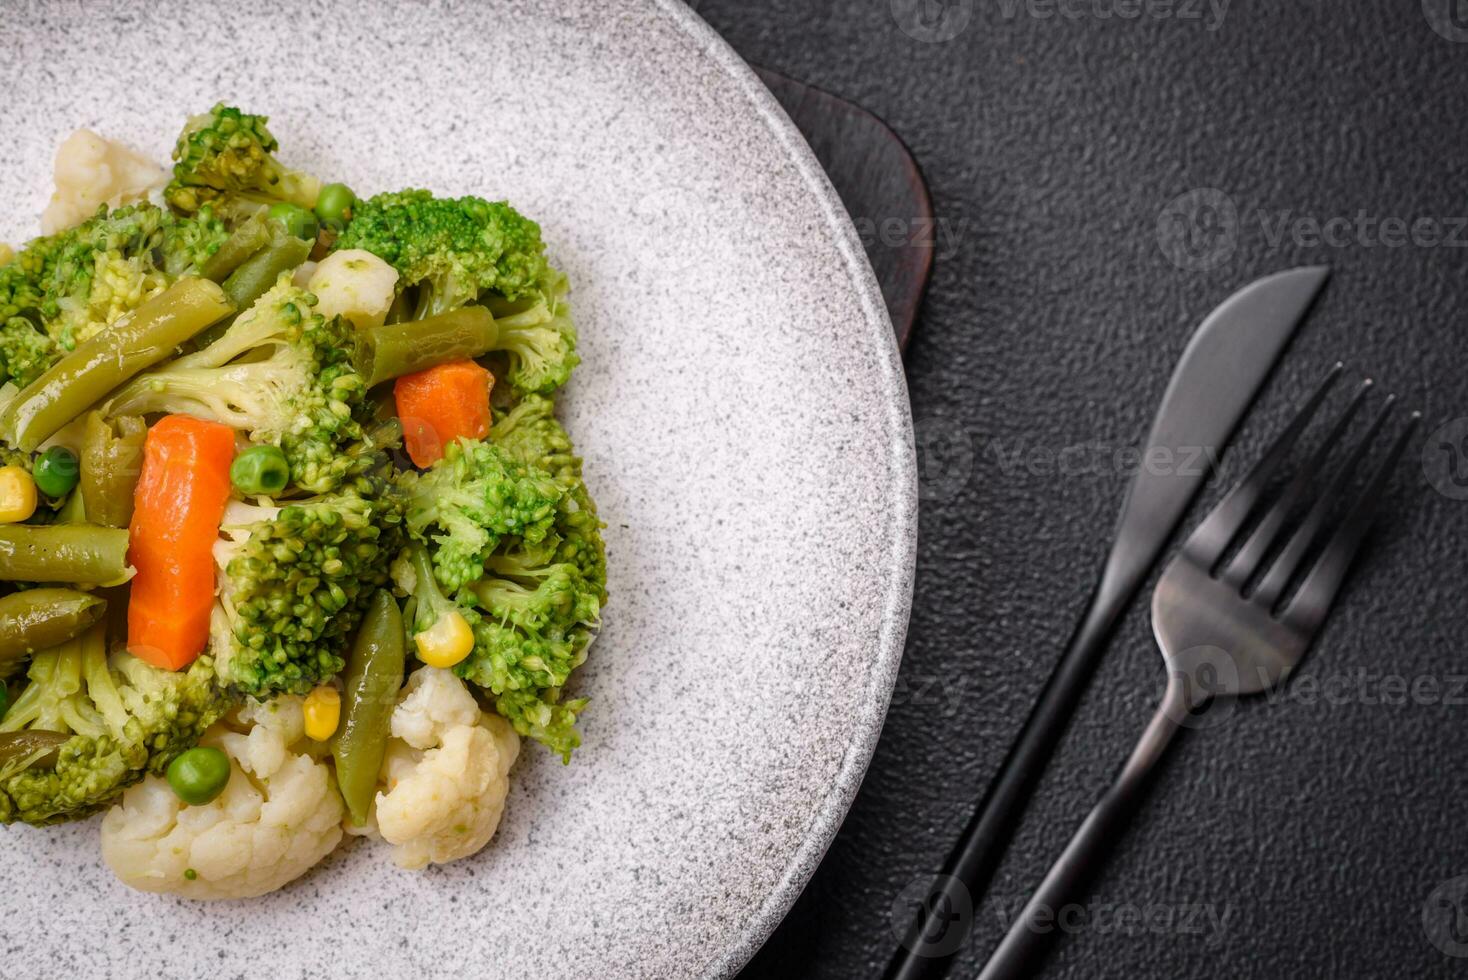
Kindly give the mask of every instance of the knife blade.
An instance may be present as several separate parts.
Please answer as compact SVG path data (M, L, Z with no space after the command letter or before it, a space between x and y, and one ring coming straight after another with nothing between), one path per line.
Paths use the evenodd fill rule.
M1197 328L1176 365L1146 441L1142 461L1126 492L1111 549L1082 619L1009 753L944 867L918 902L907 932L888 969L887 980L926 980L941 976L967 939L975 907L987 888L1038 779L1063 734L1114 627L1212 471L1212 466L1328 279L1329 269L1318 265L1286 271L1254 281L1227 298ZM1177 466L1183 457L1202 459L1205 465ZM1148 465L1148 461L1173 461L1173 465Z

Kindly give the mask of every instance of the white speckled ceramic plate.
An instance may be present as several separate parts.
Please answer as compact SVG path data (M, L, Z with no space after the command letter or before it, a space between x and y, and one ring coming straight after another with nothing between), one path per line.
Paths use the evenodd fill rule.
M269 115L285 159L367 193L409 185L509 199L541 222L555 262L569 273L585 357L562 407L607 525L612 603L577 690L593 699L584 719L585 745L568 768L533 745L522 754L499 835L478 857L420 874L395 870L383 849L358 841L282 892L244 903L198 904L134 893L114 881L99 859L96 820L54 829L2 829L0 944L6 977L550 977L714 977L734 974L783 916L828 846L858 786L881 726L905 636L913 563L916 499L909 410L889 320L848 218L802 139L738 56L682 6L645 0L449 4L227 5L156 0L135 3L14 4L0 22L0 241L34 234L55 146L72 127L88 126L164 158L184 117L224 98Z

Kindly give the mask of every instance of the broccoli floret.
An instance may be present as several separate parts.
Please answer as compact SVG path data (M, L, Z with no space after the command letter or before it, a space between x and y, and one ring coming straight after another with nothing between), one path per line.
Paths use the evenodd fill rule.
M20 315L39 324L63 352L101 331L213 255L229 235L223 224L207 209L192 217L179 217L148 203L108 210L105 206L86 222L58 234L33 240L0 273L0 324Z
M82 817L110 803L126 788L150 773L160 775L177 755L196 744L205 730L232 707L233 699L218 685L211 656L201 656L187 670L176 672L155 668L121 650L107 657L104 627L33 658L27 683L0 724L0 734L34 730L69 735L51 766L42 763L37 754L19 754L3 741L14 735L0 735L0 822L47 824Z
M554 535L555 544L554 562L573 564L579 569L588 587L594 589L601 604L606 602L605 548L600 532L602 526L594 503L582 479L582 461L575 453L571 439L554 416L554 404L549 398L531 395L497 419L489 434L490 440L510 452L523 462L551 474L565 493L558 503Z
M575 454L571 439L554 416L555 405L552 399L541 395L531 394L522 398L509 410L497 414L489 435L490 441L512 453L515 457L552 475L560 485L567 487L579 484L581 480L581 460Z
M547 264L538 226L504 202L489 202L477 197L437 198L427 191L407 190L377 196L356 205L352 219L333 247L366 249L384 259L399 272L398 293L412 292L412 319L420 319L476 302L484 303L495 316L500 338L497 347L507 362L506 380L517 393L548 393L566 382L579 360L575 350L577 338L566 299L567 278Z
M214 207L206 205L190 216L169 216L160 245L164 271L172 280L205 266L232 234L224 220L217 216Z
M189 119L173 151L174 175L164 192L165 201L181 212L192 213L225 193L284 201L309 209L314 207L322 185L316 177L286 168L273 157L279 145L266 127L267 117L247 114L220 103L204 114Z
M43 238L34 241L0 268L0 321L7 321L15 316L25 315L39 317L39 309L44 299L44 294L38 282L39 275L52 248L52 240Z
M281 446L288 460L294 485L314 493L330 492L346 479L350 460L341 447L364 436L360 419L366 412L366 386L352 364L353 326L340 318L327 319L312 312L316 297L292 284L288 273L208 347L139 376L113 398L111 414L181 413L212 420L249 432L252 440Z
M417 292L414 319L445 312L475 301L482 292L492 291L511 301L539 292L548 273L539 226L505 202L490 202L477 197L437 198L427 191L411 190L381 194L355 204L352 219L334 245L338 249L356 248L370 251L394 266L400 274L399 291L413 286Z
M566 298L568 283L565 275L552 271L543 284L543 290L531 300L503 301L493 297L487 298L486 304L495 316L498 335L496 350L501 352L507 363L504 377L519 396L530 393L548 394L566 383L580 359L576 351L577 337Z
M214 550L221 573L220 603L216 607L211 648L218 657L220 676L233 688L261 698L279 692L302 694L342 669L346 647L374 591L387 582L389 562L397 545L397 513L394 502L383 494L382 480L361 475L341 492L272 508L233 503L227 508L221 532L227 537Z
M585 700L560 701L561 690L572 671L584 661L599 624L606 597L605 551L595 507L580 478L580 463L567 436L550 413L550 402L541 398L540 403L523 403L490 432L527 463L546 467L563 489L552 530L539 544L510 540L484 562L485 575L468 587L481 616L474 626L476 641L471 657L458 667L459 675L496 694L497 709L521 732L567 757L580 740L573 726Z
M161 209L148 205L134 205L108 211L105 206L83 224L59 234L44 244L37 283L44 295L38 311L48 333L66 351L94 335L166 287L171 281L155 259L155 250L160 250L169 216ZM38 243L34 243L21 254L23 259Z
M509 536L533 544L543 541L553 524L561 491L547 473L526 465L501 448L475 440L462 439L447 446L443 457L424 473L402 472L396 483L404 496L404 525L414 538L432 544L437 579L451 595L482 575L484 561Z
M581 463L563 429L555 422L551 400L530 395L494 425L489 444L463 439L426 473L398 478L406 494L405 529L416 545L411 566L398 569L398 584L417 599L415 631L428 630L451 608L471 626L475 641L468 657L454 668L457 674L489 692L498 710L523 735L538 740L567 759L580 740L574 726L585 699L562 700L561 691L573 670L584 662L605 602L605 555L596 510L580 478Z
M469 658L453 668L456 674L488 690L497 711L522 735L536 739L566 760L581 742L574 723L588 702L585 698L561 701L561 688L572 669L584 660L587 640L573 649L549 640L529 640L512 630L486 622L485 614L471 606L478 600L466 590L461 604L447 597L438 582L428 548L420 542L408 546L393 567L393 577L399 589L410 597L406 609L412 634L421 643L425 634L441 634L429 643L451 644L457 631L468 630L472 647Z
M16 315L0 322L0 384L10 381L20 388L26 387L60 358L61 353L54 342L25 317Z

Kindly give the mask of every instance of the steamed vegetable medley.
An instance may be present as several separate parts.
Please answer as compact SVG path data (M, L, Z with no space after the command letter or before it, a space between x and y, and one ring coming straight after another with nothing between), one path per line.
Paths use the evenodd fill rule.
M121 145L82 131L62 144L44 234L16 252L0 246L0 821L48 825L101 811L104 860L127 885L196 898L249 897L281 887L333 851L345 833L384 840L399 865L415 869L475 854L495 833L522 738L570 761L585 700L562 693L593 639L606 598L601 526L570 439L555 417L555 396L579 361L564 277L548 264L538 226L506 203L402 189L365 198L282 163L265 119L221 104L184 126L170 173Z

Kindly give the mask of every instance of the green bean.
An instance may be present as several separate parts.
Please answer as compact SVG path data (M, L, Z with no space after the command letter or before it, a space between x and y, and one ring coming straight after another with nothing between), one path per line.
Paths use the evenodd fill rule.
M128 577L128 532L124 529L105 528L90 524L64 524L42 526L13 524L0 526L0 580L45 583L118 584Z
M76 590L59 588L35 588L0 597L0 682L12 674L31 654L65 642L79 635L104 617L108 606L104 599Z
M403 620L396 600L385 590L378 590L358 631L344 675L344 710L342 723L331 744L338 784L355 826L365 824L386 748L390 719L403 678L405 658L405 634Z
M467 306L462 308L416 321L381 325L357 331L356 365L369 387L403 375L423 370L450 361L478 357L493 349L498 339L498 330L493 317L484 307Z
M61 748L72 736L56 732L33 729L14 732L0 733L0 778L7 778L17 772L32 768L49 769L54 768Z
M243 311L249 308L258 298L275 285L281 273L291 270L306 261L311 249L310 242L288 235L280 235L234 270L222 284L224 292L236 310Z
M82 343L14 397L0 413L0 434L12 445L29 452L122 383L170 356L178 346L232 310L220 286L199 277L186 277L150 299L109 328Z
M260 209L238 225L229 237L212 256L199 266L199 275L215 282L221 282L250 257L271 242L273 230L264 209Z
M135 488L140 475L147 430L144 420L138 416L121 416L110 420L101 413L94 411L88 416L82 441L80 487L87 516L91 522L108 527L127 527L131 521Z

